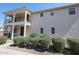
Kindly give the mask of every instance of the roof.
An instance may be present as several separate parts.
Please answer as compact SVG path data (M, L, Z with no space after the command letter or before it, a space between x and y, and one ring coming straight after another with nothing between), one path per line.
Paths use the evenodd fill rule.
M64 9L72 7L79 7L79 3L75 3L77 4L73 4L64 6L52 8L39 11L33 12L33 14L34 14L38 13L43 12L51 11Z
M33 12L25 7L21 7L23 8L20 8L8 11L2 13L4 14L11 13L22 10L26 10L30 12Z

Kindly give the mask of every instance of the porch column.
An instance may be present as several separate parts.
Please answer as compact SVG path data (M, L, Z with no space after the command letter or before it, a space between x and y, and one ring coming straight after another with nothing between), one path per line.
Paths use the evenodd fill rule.
M11 39L13 39L14 35L14 25L15 17L15 13L13 13L13 19L12 30Z
M27 11L25 11L25 15L24 24L24 37L26 37L26 29L27 17Z

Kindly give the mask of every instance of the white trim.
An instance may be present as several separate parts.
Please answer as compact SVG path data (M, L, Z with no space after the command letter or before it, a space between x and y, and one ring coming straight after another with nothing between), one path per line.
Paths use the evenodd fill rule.
M15 13L13 13L13 20L12 31L11 39L13 39L14 35L14 25L15 17Z
M25 16L24 23L25 21L24 28L24 37L26 37L26 28L27 16L27 11L25 12Z

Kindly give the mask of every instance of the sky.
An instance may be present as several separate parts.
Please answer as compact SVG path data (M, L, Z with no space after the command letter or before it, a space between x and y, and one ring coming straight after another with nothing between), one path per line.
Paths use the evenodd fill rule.
M33 12L45 9L53 8L61 6L70 5L72 3L0 3L0 25L3 25L5 17L5 14L4 16L3 12L15 9L23 7L27 7L26 8L31 10Z

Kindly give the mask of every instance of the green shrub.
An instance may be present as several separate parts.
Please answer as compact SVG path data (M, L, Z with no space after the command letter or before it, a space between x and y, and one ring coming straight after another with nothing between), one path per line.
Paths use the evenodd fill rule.
M34 34L34 33L29 36L27 41L29 40L29 43L28 44L31 48L36 48L40 46L41 48L43 48L43 49L48 49L52 43L51 39L49 37L45 32L44 34ZM33 35L34 34L34 35Z
M18 36L14 38L14 44L18 46L24 47L28 47L35 48L39 47L39 46L44 49L48 49L52 43L52 41L47 34L43 33L45 34L39 34L39 35L35 33L30 34L28 37L26 37Z
M18 36L14 38L14 44L20 47L24 47L25 39L23 36Z
M32 33L28 36L33 37L37 37L39 35L36 33Z
M41 48L45 49L49 49L49 48L52 43L51 39L49 37L45 32L44 34L40 34L39 39L40 37L39 43Z
M79 54L79 38L68 38L67 40L69 47L73 53L78 54Z
M25 46L26 47L30 45L31 37L25 37L24 47Z
M53 46L54 50L58 52L63 52L64 46L65 46L65 42L64 39L60 38L52 38Z
M8 38L11 37L11 34L7 32L8 33L4 33L4 36L7 36Z
M8 38L4 36L0 36L0 45L6 43L7 39Z
M39 37L33 37L32 39L31 37L30 44L31 48L37 48L39 45Z

